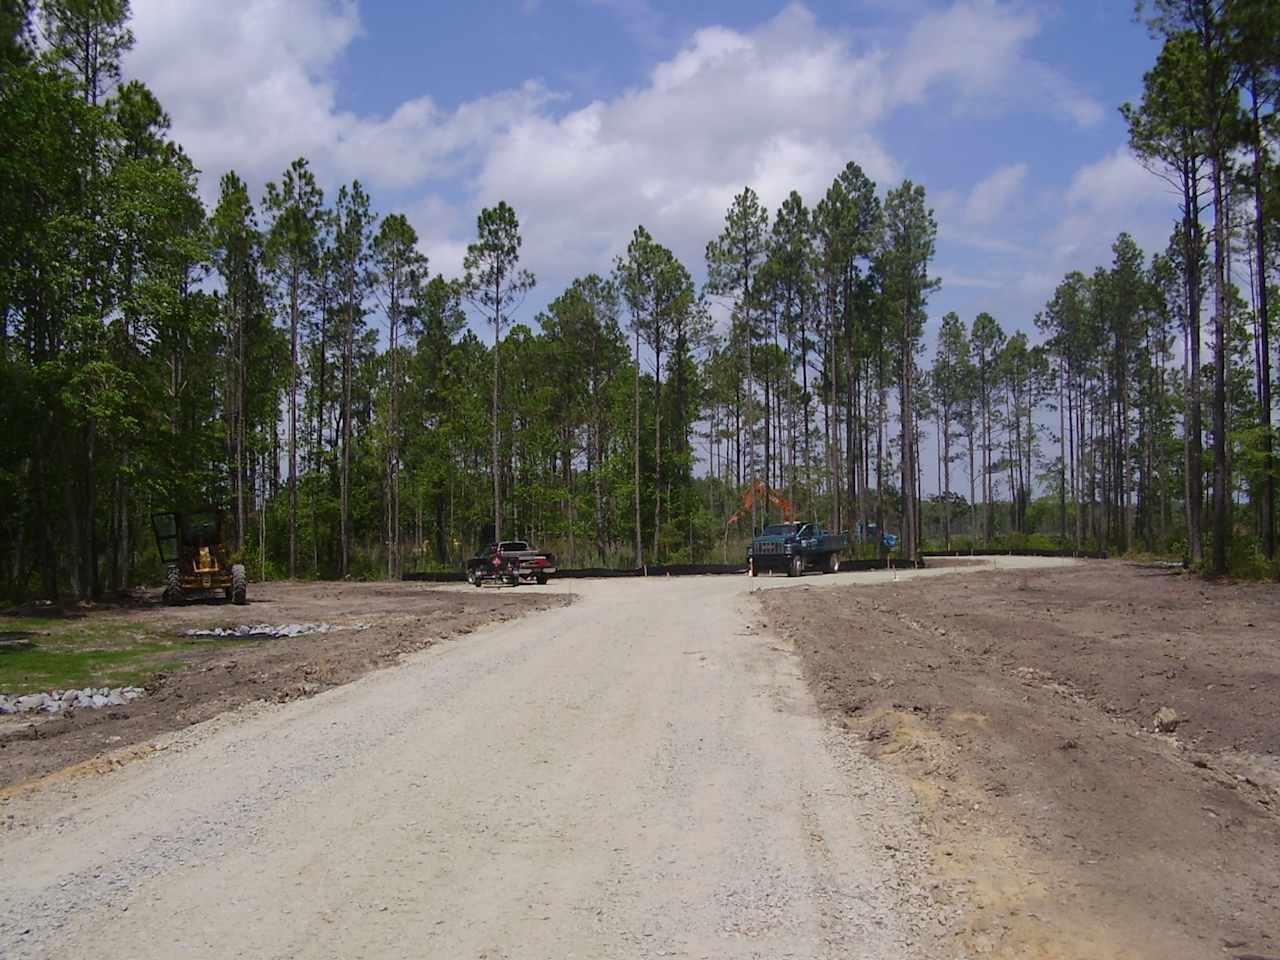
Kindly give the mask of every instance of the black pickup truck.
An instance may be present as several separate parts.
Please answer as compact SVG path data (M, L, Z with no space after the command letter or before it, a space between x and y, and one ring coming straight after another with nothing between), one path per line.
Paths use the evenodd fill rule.
M526 541L504 541L491 544L466 563L467 580L478 587L487 581L496 581L514 586L522 582L533 582L544 584L556 571L555 558L552 554L531 549Z
M819 570L824 573L833 573L839 568L839 553L848 547L848 534L831 534L817 522L784 522L767 525L762 534L754 538L747 554L747 563L751 576L758 576L761 571L786 571L789 577L801 576L806 570Z

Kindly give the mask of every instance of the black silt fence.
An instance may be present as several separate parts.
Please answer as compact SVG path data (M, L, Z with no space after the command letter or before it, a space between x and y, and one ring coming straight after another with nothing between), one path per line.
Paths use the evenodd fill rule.
M401 579L407 581L440 582L466 582L467 578L465 572L459 571L436 571L432 572L413 572L403 573Z
M1108 559L1108 553L1104 551L1021 549L978 549L976 550L926 551L921 554L922 557L985 557L1016 556L1060 558Z
M742 564L669 564L665 565L650 565L643 568L586 568L562 569L553 575L553 579L578 579L686 576L745 575L748 568ZM874 559L840 560L838 572L855 572L881 570L890 568L907 569L926 566L923 558L914 564L903 560ZM457 571L432 572L410 572L402 575L402 580L441 583L466 582L465 572ZM969 553L957 553L952 554L930 553L929 556L969 556ZM1001 551L980 552L976 555L1008 555ZM1043 555L1055 555L1046 551Z
M562 579L611 578L635 577L746 574L746 565L720 564L671 564L667 565L652 565L642 568L585 568L561 569L552 577ZM459 571L405 572L401 579L405 581L436 582L443 583L466 581L466 573Z

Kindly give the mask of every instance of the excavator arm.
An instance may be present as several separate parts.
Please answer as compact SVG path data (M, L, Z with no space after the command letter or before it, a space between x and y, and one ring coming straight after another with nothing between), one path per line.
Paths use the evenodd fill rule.
M777 491L770 487L761 480L757 479L748 485L742 496L741 508L728 518L726 525L735 525L743 516L754 508L757 494L762 496L781 511L785 521L793 521L795 513L793 505Z

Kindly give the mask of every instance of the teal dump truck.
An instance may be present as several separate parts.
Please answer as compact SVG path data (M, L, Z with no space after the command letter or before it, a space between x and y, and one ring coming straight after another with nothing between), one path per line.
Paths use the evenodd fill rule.
M785 571L789 577L801 576L805 571L816 570L825 573L835 573L839 567L839 554L849 546L848 534L833 534L816 522L792 522L768 524L761 535L755 537L748 549L747 564L751 576L757 576L762 572Z

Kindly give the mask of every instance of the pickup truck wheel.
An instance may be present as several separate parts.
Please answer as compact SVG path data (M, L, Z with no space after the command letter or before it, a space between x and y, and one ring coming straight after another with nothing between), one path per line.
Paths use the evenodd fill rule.
M800 577L803 573L803 558L799 555L794 555L791 560L788 570L788 576L793 577Z
M548 577L545 575L537 575L535 579L538 585L546 585L548 581Z
M754 559L749 560L749 575L752 577L758 577L759 573Z
M838 572L840 563L838 554L834 552L827 554L824 572L832 574Z

